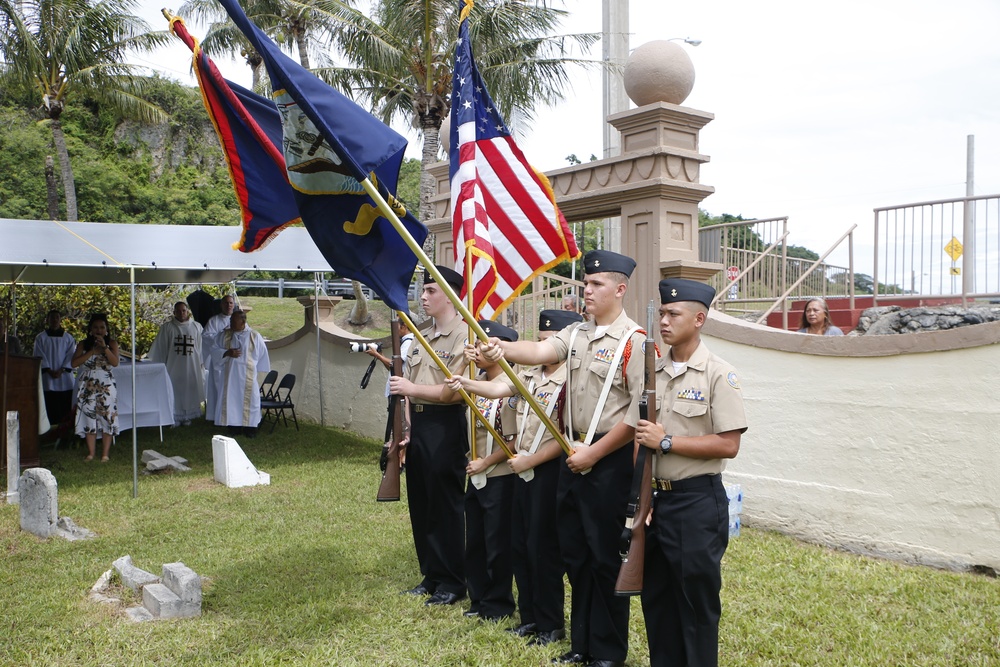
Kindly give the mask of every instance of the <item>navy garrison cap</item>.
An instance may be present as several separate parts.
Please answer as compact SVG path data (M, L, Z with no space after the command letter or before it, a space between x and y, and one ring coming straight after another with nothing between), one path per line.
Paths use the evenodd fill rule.
M488 336L495 337L508 342L513 342L518 340L518 335L515 330L491 320L479 320L480 325Z
M660 281L659 288L661 299L661 304L665 304L677 302L697 302L709 307L716 293L715 289L707 284L687 279L669 278Z
M542 310L539 315L539 331L558 331L574 323L581 322L583 319L581 315L572 311L560 310Z
M447 283L457 291L461 290L464 284L464 280L461 274L452 269L445 266L434 265L442 275ZM434 278L425 268L423 284L436 283Z
M624 255L605 250L594 250L587 253L584 258L585 274L592 274L604 272L618 272L630 277L636 265L635 260Z

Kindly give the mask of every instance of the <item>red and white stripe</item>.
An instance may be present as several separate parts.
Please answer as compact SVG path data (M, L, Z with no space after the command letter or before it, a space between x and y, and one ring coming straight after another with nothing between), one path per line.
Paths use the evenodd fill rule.
M458 128L460 164L451 183L452 220L456 270L465 275L467 250L472 252L473 313L478 318L491 318L508 306L534 277L565 260L578 256L578 250L568 225L555 204L553 194L547 180L530 166L511 137L505 136L477 141L475 123L465 123Z

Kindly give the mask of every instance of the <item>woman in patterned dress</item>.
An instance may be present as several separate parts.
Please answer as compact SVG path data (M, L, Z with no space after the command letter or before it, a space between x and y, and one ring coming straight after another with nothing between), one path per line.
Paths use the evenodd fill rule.
M99 432L102 437L102 462L108 462L112 438L119 432L117 401L117 390L111 369L120 362L118 343L109 337L107 315L94 313L91 317L88 327L89 336L78 344L72 362L72 368L83 367L78 377L76 433L86 439L89 454L84 461L92 461L95 455L96 436Z

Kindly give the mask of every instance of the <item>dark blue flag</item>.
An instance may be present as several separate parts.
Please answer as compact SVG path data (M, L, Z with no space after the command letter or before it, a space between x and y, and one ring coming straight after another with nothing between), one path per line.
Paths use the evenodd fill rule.
M407 140L291 59L248 18L236 0L219 0L232 19L262 57L271 80L274 102L281 117L282 145L288 180L274 187L292 187L302 221L325 258L340 275L363 282L375 290L390 307L407 312L407 290L417 262L415 254L367 194L359 181L369 178L397 214L418 245L422 244L428 232L394 197Z

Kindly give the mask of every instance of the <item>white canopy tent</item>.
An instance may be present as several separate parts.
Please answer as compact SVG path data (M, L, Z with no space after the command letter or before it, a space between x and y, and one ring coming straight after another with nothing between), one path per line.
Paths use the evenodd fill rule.
M252 270L320 273L333 271L303 227L286 228L264 248L253 253L241 253L231 247L239 239L240 229L230 226L216 227L72 222L0 219L0 284L21 285L131 285L131 326L134 359L135 321L135 288L136 284L151 285L227 283ZM133 497L138 495L137 429L133 426ZM136 386L133 367L133 394Z

